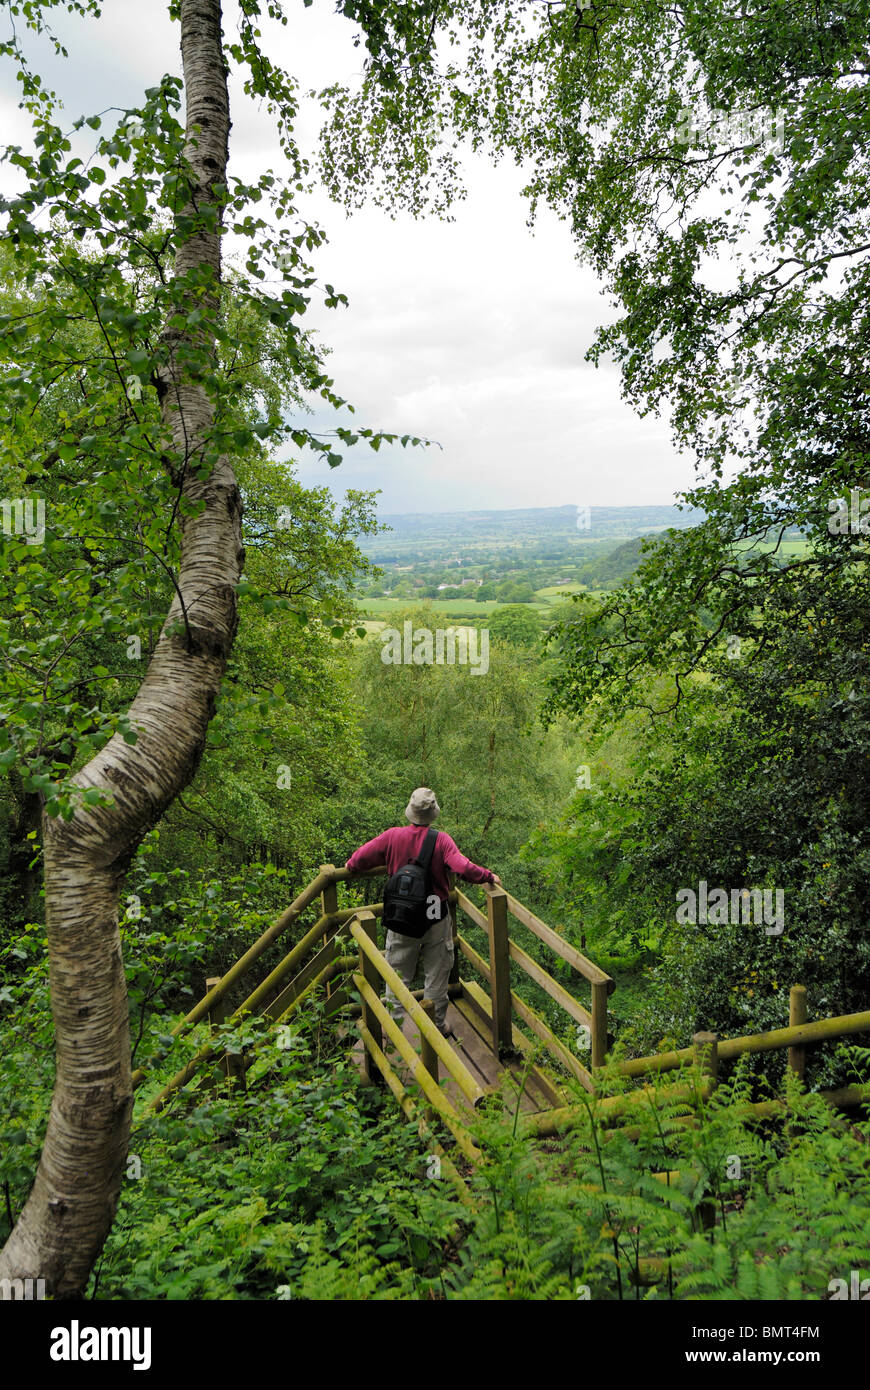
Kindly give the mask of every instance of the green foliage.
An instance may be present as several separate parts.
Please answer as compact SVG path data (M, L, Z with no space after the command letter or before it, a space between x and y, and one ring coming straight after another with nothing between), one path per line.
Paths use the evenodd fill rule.
M542 633L542 624L536 613L530 609L508 604L498 609L488 620L487 625L492 637L500 638L514 646L525 647L538 647Z
M291 172L283 181L268 171L250 185L236 178L195 200L179 114L181 79L168 75L145 93L141 106L110 117L80 117L68 133L58 122L58 99L31 70L26 50L28 31L44 32L46 6L16 6L24 24L1 49L16 65L33 144L3 148L20 190L0 201L6 224L0 293L0 402L3 430L0 490L12 509L0 532L0 768L18 770L25 794L37 796L49 815L70 819L79 803L98 805L105 794L71 784L71 776L114 735L136 742L125 711L145 669L134 664L151 653L176 582L182 530L194 504L184 499L184 475L208 476L220 457L231 456L254 485L278 444L315 448L332 467L342 461L329 438L285 420L312 394L343 407L314 342L300 325L315 279L307 258L324 240L321 232L297 216L306 167L293 138L294 84L258 47L257 4L247 5L229 52L251 93L260 96L275 116ZM178 371L206 391L214 414L195 459L176 446L163 403ZM246 247L243 259L219 283L215 268L203 263L176 274L178 248L224 224ZM335 547L347 565L348 518L362 501L356 493L335 529L346 544ZM364 438L376 449L385 437L366 427L335 432L347 443ZM267 591L259 596L267 610L297 606ZM307 563L322 574L322 547L313 545ZM328 284L323 297L334 306L344 298Z
M488 669L474 675L471 664L386 664L382 659L382 643L377 639L358 647L356 688L365 761L358 787L341 789L347 828L338 843L342 863L352 850L390 825L403 823L403 811L411 790L420 784L434 787L443 811L439 824L451 834L463 852L476 863L495 869L523 899L530 880L516 853L543 807L559 802L570 786L569 759L561 732L544 733L533 727L543 688L533 649L494 637L489 646ZM391 621L401 634L405 620L433 632L446 624L436 610L423 606L398 612Z
M559 904L581 916L599 957L634 952L634 966L654 964L650 952L661 954L632 1007L631 1037L647 1052L666 1036L686 1040L697 1027L714 1027L724 1036L783 1025L787 1020L787 989L796 982L807 985L812 1018L865 1008L870 971L867 949L867 722L862 684L857 680L866 607L856 584L823 597L808 585L787 604L773 603L769 621L775 637L756 662L722 658L706 678L688 682L676 712L645 727L639 715L624 717L608 737L594 736L596 719L590 710L581 726L588 739L591 787L580 791L560 821L532 835L526 854L540 862ZM760 924L682 925L676 921L677 893L702 881L729 891L767 887L783 893L784 931L769 936Z
M130 1142L141 1163L141 1177L127 1179L119 1217L94 1281L98 1296L117 1298L308 1298L425 1297L436 1277L441 1245L463 1208L443 1183L427 1183L416 1127L406 1123L392 1100L362 1088L357 1068L318 1027L319 1006L314 1006L265 1039L259 1039L245 1094L214 1092L193 1102L182 1096L173 1110L142 1121Z
M353 584L370 569L357 547L358 537L376 530L370 495L350 490L340 509L327 488L303 489L288 466L270 462L243 467L240 480L245 496L246 581L241 587L241 625L204 755L193 784L168 812L164 846L168 858L191 867L222 864L232 873L249 861L268 858L292 873L294 883L308 882L340 820L336 800L342 781L355 781L362 763L357 719L352 690L356 620Z
M506 1075L502 1095L491 1097L471 1125L485 1162L468 1176L474 1207L461 1203L444 1177L431 1178L426 1147L389 1096L362 1086L356 1065L315 999L299 1010L291 1023L265 1033L260 1020L222 1029L221 1044L250 1058L245 1089L186 1089L162 1113L135 1121L119 1216L94 1277L92 1292L99 1298L457 1299L464 1300L677 1298L797 1299L826 1297L832 1281L861 1268L870 1235L867 1122L846 1126L822 1100L788 1079L782 1118L760 1120L749 1107L757 1085L746 1057L708 1100L689 1104L698 1077L692 1070L636 1091L612 1069L604 1075L600 1100L567 1082L581 1122L559 1139L533 1142L523 1136L518 1082ZM51 1083L46 967L35 930L27 954L34 957L5 1002L16 1006L0 1089L0 1180L13 1216L26 1192L38 1153ZM140 948L128 938L131 982L137 987L137 950L147 967L156 917L153 910ZM867 1048L843 1049L852 1079L867 1077ZM624 1096L619 1123L605 1113L607 1093ZM168 1057L146 1090L160 1086L177 1062ZM651 1285L643 1265L650 1256L661 1262ZM674 1080L689 1085L689 1097L674 1095Z
M866 485L867 230L866 0L847 16L777 8L735 14L717 0L680 9L491 3L339 5L362 29L366 55L362 88L326 92L325 184L352 204L370 196L446 213L460 186L450 134L510 154L530 170L527 194L570 220L580 251L608 284L621 316L600 330L587 358L616 357L627 397L645 412L668 405L677 438L707 470L688 498L705 519L658 539L593 550L524 535L493 564L491 536L463 566L481 585L438 590L458 573L439 536L418 586L472 607L496 599L489 671L382 663L378 641L360 643L354 588L376 576L358 541L377 532L371 497L351 490L338 510L326 488L304 489L273 456L287 441L338 464L333 438L285 421L312 394L344 406L301 319L316 283L309 258L324 238L296 209L310 171L294 140L295 84L259 47L259 11L283 21L277 0L247 2L227 55L275 119L290 176L213 189L213 202L182 211L189 184L177 78L165 76L136 110L59 125L56 100L27 62L20 33L47 34L51 2L10 5L21 26L0 48L16 65L34 144L4 151L21 187L0 204L7 221L0 294L2 493L45 503L45 536L3 525L0 589L0 965L0 1235L16 1219L37 1163L53 1076L47 961L39 916L39 814L65 817L101 796L69 779L113 735L135 742L126 712L177 581L183 467L160 410L175 341L188 337L183 370L211 396L216 422L196 465L205 476L222 453L233 454L245 503L246 582L239 587L241 631L199 772L130 865L122 924L135 1057L156 1051L148 1096L205 1040L206 1025L173 1043L176 1017L253 939L315 869L397 821L413 785L434 785L459 846L634 987L613 1001L623 1055L712 1026L725 1035L784 1024L790 983L807 984L812 1016L866 1007L869 977L866 530L828 527L832 501ZM870 1238L867 1121L849 1127L787 1075L784 1113L761 1120L750 1101L771 1092L785 1059L743 1060L704 1103L661 1086L634 1090L612 1070L604 1084L626 1107L616 1125L602 1100L572 1087L583 1123L543 1145L524 1138L510 1080L473 1123L486 1162L469 1177L474 1210L426 1173L421 1140L388 1098L366 1088L316 1001L270 1036L257 1019L222 1028L220 1045L253 1058L245 1091L196 1089L136 1127L120 1213L91 1288L96 1297L331 1299L819 1299L865 1260ZM727 890L769 886L786 894L786 930L677 923L674 895L702 880ZM783 110L781 145L742 135L728 152L686 149L678 119L712 101L732 112ZM223 220L248 246L220 293L210 271L172 278L176 244ZM535 592L563 581L609 590L563 607L540 660ZM866 1076L867 1050L844 1047L811 1060L811 1084ZM396 437L341 426L334 437L347 446ZM564 1036L553 1002L525 983L521 989ZM387 575L386 591L413 601L414 580ZM516 934L539 961L560 972L541 945ZM712 260L731 268L730 283L709 283ZM397 614L437 628L435 608ZM217 361L197 347L197 331L217 340ZM547 730L534 724L548 680Z
M699 483L685 496L702 521L602 561L635 569L632 580L597 601L575 600L548 634L553 665L546 713L578 719L587 738L641 710L660 726L642 747L631 724L626 738L636 754L632 781L603 773L566 816L531 838L527 858L541 857L556 900L622 965L637 970L649 949L667 952L650 980L646 1038L707 1023L723 1030L783 1021L783 985L805 980L820 1013L866 1006L870 971L866 947L868 682L866 377L868 373L867 295L870 272L866 179L870 126L863 101L868 4L843 17L779 7L735 13L717 0L671 9L547 6L455 0L440 7L380 6L361 85L325 93L324 171L334 195L351 204L400 196L413 212L446 210L461 189L453 142L512 156L529 171L526 195L570 221L579 253L607 283L619 311L586 353L592 363L617 360L626 397L643 413L667 408L677 443L698 457ZM730 889L770 886L785 892L788 925L775 950L757 933L674 931L674 892L702 881ZM444 139L406 149L402 133L408 117Z
M789 1082L784 1121L761 1123L749 1111L749 1068L744 1064L700 1106L696 1125L684 1124L691 1107L664 1088L639 1090L631 1098L618 1126L605 1118L601 1103L577 1089L574 1099L588 1120L546 1149L517 1140L512 1122L492 1121L482 1133L490 1163L474 1184L489 1194L463 1248L467 1285L454 1296L618 1299L644 1297L768 1299L825 1298L831 1282L865 1262L870 1217L865 1123L850 1129L819 1099ZM661 1261L651 1283L642 1261Z
M7 947L0 946L0 1034L3 1040L4 1063L0 1073L0 1238L5 1239L30 1186L40 1151L47 1117L54 1074L53 1032L49 1003L48 972L43 932L37 924L27 924Z

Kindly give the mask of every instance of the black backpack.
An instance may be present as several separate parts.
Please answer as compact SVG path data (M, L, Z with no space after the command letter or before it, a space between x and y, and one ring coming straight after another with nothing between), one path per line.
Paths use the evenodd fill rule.
M429 827L418 857L396 871L386 883L383 900L383 920L385 927L408 937L419 939L434 922L426 913L430 895L429 880L429 869L438 832L435 827Z

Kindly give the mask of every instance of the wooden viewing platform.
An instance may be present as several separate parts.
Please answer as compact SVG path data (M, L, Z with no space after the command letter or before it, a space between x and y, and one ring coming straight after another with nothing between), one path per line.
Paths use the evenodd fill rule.
M601 1097L596 1094L596 1074L606 1061L608 999L615 981L503 888L486 885L486 910L479 909L461 890L452 890L455 950L447 1018L456 1035L446 1040L436 1028L422 990L409 991L390 966L377 942L383 904L338 906L338 888L352 879L386 876L383 866L359 875L325 864L313 881L225 974L208 981L208 992L172 1031L177 1036L206 1021L213 1031L223 1020L258 1015L274 1026L288 1021L303 1000L318 991L369 1084L388 1087L427 1145L441 1155L442 1168L468 1200L466 1184L452 1159L475 1166L483 1156L473 1137L475 1109L485 1097L500 1092L513 1112L520 1097L521 1133L542 1138L558 1135L586 1121L588 1107L573 1103L566 1078L579 1082L601 1113L616 1118L627 1108L625 1096ZM646 1077L695 1063L707 1080L686 1090L689 1101L699 1104L716 1084L719 1064L744 1053L788 1049L788 1067L803 1078L806 1047L870 1030L870 1011L808 1023L806 990L798 984L790 992L789 1026L748 1037L720 1040L714 1032L696 1034L691 1047L617 1063L619 1073L646 1086ZM157 1112L194 1079L199 1085L242 1084L254 1057L227 1054L213 1035L147 1105ZM590 986L589 1009L509 936L509 917L519 922ZM512 987L511 970L522 971L548 995L569 1020L579 1046L573 1052ZM319 914L297 942L232 1011L229 999L266 953L319 900ZM822 1095L841 1109L870 1104L870 1086L852 1086ZM463 918L486 934L488 951L484 958L458 928ZM400 1030L382 996L387 983L406 1011ZM761 1118L782 1112L783 1101L769 1101L748 1107ZM133 1075L137 1088L150 1072L146 1062ZM460 974L462 960L478 978Z

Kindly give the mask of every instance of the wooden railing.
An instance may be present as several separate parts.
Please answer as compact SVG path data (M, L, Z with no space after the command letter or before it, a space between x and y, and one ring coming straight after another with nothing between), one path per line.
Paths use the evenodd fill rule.
M420 1058L412 1064L394 1033L394 1020L384 1021L382 1002L374 996L385 979L420 1028L424 1049L440 1060L472 1104L482 1092L466 1070L462 1080L456 1073L457 1054L427 1020L421 991L408 991L388 965L367 930L365 945L358 940L365 921L372 926L384 911L381 902L365 907L338 908L337 885L352 879L386 875L385 865L357 874L327 863L294 901L223 976L209 979L207 993L171 1030L178 1038L205 1020L215 1027L257 1013L276 1023L285 1021L309 991L324 985L330 993L333 979L358 963L353 983L363 1002L355 1006L343 988L330 996L330 1010L362 1017L369 1066L374 1055L371 1042L380 1049L384 1030L418 1077ZM455 943L490 987L491 996L471 981L459 981L457 964L449 992L453 998L466 996L487 1023L495 1056L511 1055L516 1041L514 1017L527 1025L557 1061L591 1091L592 1075L556 1036L539 1015L511 989L511 961L541 987L579 1027L588 1031L592 1069L604 1062L607 1033L607 998L615 983L504 889L486 886L487 908L485 916L461 891L450 892L453 905L489 935L488 963L458 931ZM592 1011L582 1005L508 935L507 920L510 914L592 984ZM302 937L233 1011L227 1009L227 997L247 978L263 957L319 898L320 914ZM209 1038L149 1104L158 1111L200 1071L215 1064L238 1076L245 1068L236 1058L231 1066L223 1055L218 1037ZM150 1063L146 1061L133 1074L134 1089L139 1087L148 1075ZM359 961L343 954L352 936L360 951ZM349 936L341 930L350 924Z
M356 1022L364 1043L368 1077L386 1081L406 1111L414 1105L384 1053L385 1034L401 1056L424 1095L427 1109L439 1111L468 1157L474 1148L457 1112L438 1087L439 1063L471 1106L483 1094L455 1050L442 1037L427 1014L431 1007L421 991L408 990L376 946L376 922L383 912L382 903L338 908L337 885L350 879L385 875L384 865L360 875L324 864L313 881L222 977L209 979L207 993L171 1031L177 1037L206 1020L216 1030L222 1022L257 1014L276 1024L287 1020L309 992L324 986L329 993L328 1012ZM488 936L486 960L456 928L456 947L489 987L489 993L473 980L460 980L458 953L448 993L488 1039L494 1055L510 1062L517 1046L528 1054L533 1048L518 1026L524 1023L557 1062L590 1092L595 1091L595 1070L603 1065L607 1048L607 1000L615 982L503 888L486 885L486 912L481 911L461 890L451 891L455 919L460 913ZM805 988L795 985L790 994L789 1026L765 1033L721 1040L714 1034L697 1034L692 1047L617 1063L623 1076L639 1079L693 1062L701 1039L707 1038L719 1063L749 1052L789 1049L789 1066L803 1078L806 1047L870 1030L870 1011L808 1023ZM527 1002L511 988L512 965L534 981L588 1037L591 1066L585 1067ZM587 1008L509 936L508 918L514 918L591 985L591 1008ZM237 1079L244 1075L245 1061L226 1057L216 1031L149 1104L157 1111L198 1073L218 1065L222 1072ZM227 998L254 969L263 956L319 897L320 913L308 930L230 1014ZM420 1030L422 1054L417 1055L379 996L386 982ZM540 1133L554 1133L571 1121L558 1089L541 1075L553 1109L529 1124ZM824 1095L835 1104L856 1104L865 1100L867 1088L848 1087ZM137 1088L149 1073L147 1061L132 1074ZM361 1002L352 1001L351 986Z
M805 1076L805 1048L861 1033L870 1031L870 1011L832 1017L807 1023L807 994L805 986L797 985L790 989L789 1009L790 1021L789 1026L762 1033L722 1039L712 1032L697 1034L693 1047L626 1060L617 1064L620 1073L626 1077L637 1078L678 1068L692 1062L699 1038L707 1039L717 1062L733 1060L744 1054L788 1049L788 1066L803 1080ZM823 1092L824 1097L836 1104L859 1103L867 1092L867 1087L846 1087L839 1091ZM762 1106L778 1106L780 1102L762 1102Z
M384 1032L400 1055L432 1108L437 1111L453 1135L461 1151L472 1161L476 1161L480 1155L458 1114L439 1087L439 1061L473 1107L485 1094L458 1054L443 1037L430 1018L431 1001L418 1001L407 988L377 947L375 918L373 912L362 910L349 923L349 931L359 947L359 969L352 978L362 1000L362 1013L358 1026L367 1050L367 1072L375 1080L374 1067L383 1075L371 1042L382 1052ZM379 995L380 983L387 984L420 1032L421 1054L417 1053Z
M464 994L488 1017L493 1053L498 1057L514 1051L514 1016L528 1026L555 1060L591 1091L594 1085L591 1072L604 1063L607 1047L607 1001L615 986L614 980L504 889L485 884L486 913L481 912L462 890L455 889L450 894L452 904L488 935L488 960L484 960L463 935L456 933L456 945L490 987L490 996L477 989L471 981L460 984L457 973L453 982L458 994ZM556 1002L588 1038L591 1070L580 1063L532 1008L511 989L510 967L512 961ZM509 936L508 917L513 917L591 985L591 1009L587 1009ZM324 864L320 873L336 883L358 877L347 869ZM386 865L365 872L366 878L387 874ZM372 904L368 910L376 917L382 916L383 904ZM335 913L335 921L344 914Z
M462 934L457 934L457 945L474 968L490 985L492 1008L492 1047L497 1056L513 1048L512 1018L514 1014L529 1027L556 1060L589 1090L593 1089L593 1075L563 1044L535 1011L511 989L510 966L512 961L547 993L587 1036L592 1070L603 1064L607 1048L607 998L616 986L614 981L515 898L503 889L486 886L487 911L485 916L460 889L452 894L457 907L477 926L487 933L489 941L489 961L484 961ZM591 985L591 1011L587 1009L509 936L508 915L522 924Z

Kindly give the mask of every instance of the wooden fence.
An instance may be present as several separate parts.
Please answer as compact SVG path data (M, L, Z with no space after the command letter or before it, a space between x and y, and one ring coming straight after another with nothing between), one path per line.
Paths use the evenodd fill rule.
M591 1073L558 1039L540 1016L511 989L510 968L513 962L554 1000L588 1040L592 1070L604 1063L607 1047L607 1000L616 982L504 889L487 887L486 916L459 889L451 895L457 908L489 936L489 961L485 961L460 932L455 939L461 952L491 988L492 1047L496 1057L514 1049L513 1017L523 1020L552 1056L590 1092L594 1087ZM591 1011L584 1006L509 936L508 915L516 919L591 985ZM475 991L468 986L470 997L475 1000Z
M386 1081L407 1113L410 1100L383 1050L384 1036L396 1047L425 1097L427 1110L438 1110L468 1157L475 1146L439 1086L439 1062L471 1106L483 1093L456 1052L434 1027L422 990L408 991L377 948L376 934L382 903L339 909L336 886L353 878L374 878L387 873L383 865L360 875L325 864L312 882L222 977L209 979L207 993L171 1031L176 1037L207 1020L215 1030L222 1021L259 1014L276 1024L285 1021L312 990L326 987L329 1011L358 1021L369 1078ZM455 922L461 914L487 934L488 948L486 960L455 926L456 957L449 993L457 1008L486 1035L494 1057L504 1060L533 1048L518 1026L525 1023L553 1059L593 1094L596 1070L604 1064L607 1050L607 1002L615 981L503 888L486 885L485 913L460 890L451 892ZM617 1063L623 1076L639 1079L696 1061L702 1040L717 1064L746 1054L787 1048L789 1065L803 1079L807 1047L870 1030L870 1011L808 1023L806 989L798 984L790 991L789 1026L765 1033L720 1040L716 1034L698 1034L690 1047ZM545 991L589 1042L590 1066L584 1066L537 1013L511 987L511 967L516 967ZM590 985L591 1005L588 1009L509 936L509 917L519 922ZM218 1036L212 1036L149 1104L157 1111L201 1070L218 1065L222 1074L243 1077L245 1062L224 1055ZM262 958L319 898L320 911L313 925L230 1014L226 1001ZM542 1075L542 1090L551 1095L552 1109L527 1121L531 1131L553 1134L572 1121L568 1113L577 1107L559 1106L559 1090ZM420 1030L422 1054L418 1055L400 1030L379 995L386 982ZM866 1100L867 1087L847 1087L824 1095L834 1104L855 1105ZM459 976L459 952L486 983L490 992ZM133 1085L139 1087L149 1072L148 1062L133 1072ZM774 1110L781 1102L760 1103ZM361 1002L352 1001L349 983Z

